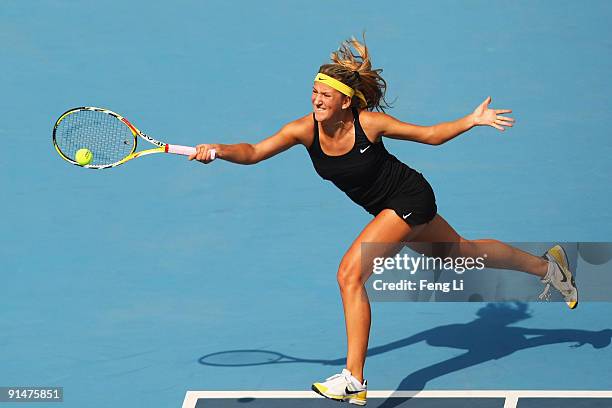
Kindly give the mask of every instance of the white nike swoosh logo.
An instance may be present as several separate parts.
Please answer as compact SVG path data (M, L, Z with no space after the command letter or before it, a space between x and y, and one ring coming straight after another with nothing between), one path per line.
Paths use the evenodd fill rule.
M409 214L405 215L403 215L403 219L407 219L412 213L411 211Z
M360 153L362 153L362 154L368 149L372 146L370 145L365 148L361 149L360 148Z

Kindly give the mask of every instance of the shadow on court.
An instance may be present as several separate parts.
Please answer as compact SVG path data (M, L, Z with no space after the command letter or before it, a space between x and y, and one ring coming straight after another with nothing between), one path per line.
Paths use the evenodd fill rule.
M497 360L524 349L562 343L574 343L569 347L576 348L588 344L595 348L604 348L610 345L612 336L612 329L597 331L566 329L543 329L508 326L531 317L527 303L516 303L512 304L498 303L488 304L477 312L478 318L468 323L442 326L418 333L408 338L370 349L367 356L373 356L424 341L429 345L437 347L447 347L465 350L463 354L413 372L403 379L398 386L397 390L422 390L430 380L491 360ZM396 407L408 398L390 398L379 407Z
M612 329L596 331L569 329L541 329L509 326L532 316L526 303L517 302L513 303L490 303L478 310L476 319L471 322L439 326L400 340L368 349L368 357L391 352L423 341L431 346L466 350L461 355L412 372L403 379L396 390L422 390L430 380L491 360L501 359L518 351L535 347L564 343L572 343L570 347L575 348L589 344L595 348L605 348L611 344ZM209 354L200 358L199 362L204 365L235 367L268 364L291 363L314 363L335 366L345 366L345 357L333 360L311 359L303 359L265 350L231 350ZM380 407L394 407L409 399L394 397L385 401Z

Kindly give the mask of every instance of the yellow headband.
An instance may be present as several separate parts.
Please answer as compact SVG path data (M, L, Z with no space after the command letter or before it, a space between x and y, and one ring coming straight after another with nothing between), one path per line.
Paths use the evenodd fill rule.
M363 94L359 90L355 90L349 86L327 75L322 73L318 73L315 78L315 82L320 82L329 86L335 89L345 95L350 97L357 96L360 100L361 104L363 107L367 106L367 102Z

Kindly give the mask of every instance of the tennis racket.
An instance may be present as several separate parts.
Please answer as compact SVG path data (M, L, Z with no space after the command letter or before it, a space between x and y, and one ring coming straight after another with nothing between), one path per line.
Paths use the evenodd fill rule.
M197 150L193 147L167 144L157 140L141 132L125 118L111 110L95 107L80 107L69 110L61 115L55 124L53 131L53 143L56 150L63 159L78 166L93 169L103 169L115 167L135 158L156 153L169 153L187 156L194 154ZM93 155L92 161L88 164L84 165L79 164L75 157L78 149L89 149ZM157 147L136 152L139 137L156 146ZM213 148L210 153L211 159L215 158L216 153Z

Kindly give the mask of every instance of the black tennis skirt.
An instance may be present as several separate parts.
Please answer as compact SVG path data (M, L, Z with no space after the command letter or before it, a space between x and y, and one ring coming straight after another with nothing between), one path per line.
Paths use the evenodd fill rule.
M431 186L421 173L416 171L412 171L387 199L380 204L374 207L365 209L370 213L375 216L384 209L391 209L408 224L411 226L421 225L429 222L434 218L437 213L437 207L434 193Z

